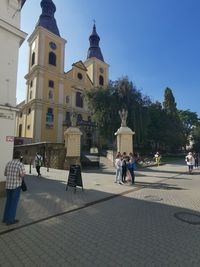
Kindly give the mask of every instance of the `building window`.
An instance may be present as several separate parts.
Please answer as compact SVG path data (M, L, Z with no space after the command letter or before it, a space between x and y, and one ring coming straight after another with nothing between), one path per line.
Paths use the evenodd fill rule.
M30 95L29 98L32 99L32 91L30 91Z
M31 112L31 108L28 109L28 114L32 113Z
M66 112L65 121L69 122L70 120L70 112Z
M19 137L22 137L22 124L20 124L19 127Z
M104 78L101 74L99 77L99 84L103 86L104 84Z
M49 64L52 65L56 66L56 57L55 53L51 52L49 54Z
M46 115L46 127L49 128L53 128L53 123L54 117L53 112L53 108L48 108Z
M31 65L32 67L35 63L35 52L33 52L32 55L31 61Z
M83 108L83 98L81 93L80 92L76 92L76 106L79 107Z
M33 81L31 79L30 86L31 88L33 85Z
M30 125L29 126L28 124L27 129L30 130Z
M77 76L79 80L82 80L83 77L81 73L78 73Z
M54 81L50 80L49 79L49 83L48 83L50 88L54 88Z

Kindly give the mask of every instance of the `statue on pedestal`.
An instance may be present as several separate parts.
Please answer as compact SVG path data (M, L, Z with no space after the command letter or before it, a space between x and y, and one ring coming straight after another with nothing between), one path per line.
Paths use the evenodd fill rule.
M127 120L128 112L127 110L123 109L121 110L123 111L119 111L119 113L121 120L121 127L127 127L126 120Z

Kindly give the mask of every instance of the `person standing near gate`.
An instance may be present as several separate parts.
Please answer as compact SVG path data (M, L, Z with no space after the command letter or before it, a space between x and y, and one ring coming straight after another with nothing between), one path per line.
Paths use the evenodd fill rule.
M42 165L43 158L37 151L35 158L35 164L36 170L38 174L38 176L41 176L40 169Z
M18 151L14 153L13 160L7 163L6 167L5 168L4 174L6 177L6 201L3 219L3 223L6 223L6 225L11 225L19 222L20 221L15 219L16 215L17 206L19 201L21 188L22 180L25 174L25 170L24 165L20 160L20 151L19 153Z

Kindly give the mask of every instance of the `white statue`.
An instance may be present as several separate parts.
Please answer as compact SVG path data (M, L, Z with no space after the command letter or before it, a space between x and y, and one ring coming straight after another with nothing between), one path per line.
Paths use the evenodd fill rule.
M77 116L75 112L72 112L71 115L71 125L72 127L76 127L77 120Z
M123 111L119 111L119 113L121 120L121 127L126 127L127 126L126 123L128 112L127 110L123 109L121 110Z

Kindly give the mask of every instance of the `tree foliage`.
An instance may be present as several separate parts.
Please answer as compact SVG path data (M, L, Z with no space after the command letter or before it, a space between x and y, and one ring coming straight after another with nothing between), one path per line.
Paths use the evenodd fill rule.
M193 126L198 124L198 117L196 113L188 110L178 110L176 106L175 98L171 89L167 87L164 92L164 98L163 105L159 102L152 103L152 102L148 96L144 96L127 77L122 77L116 81L110 82L106 88L98 87L87 91L85 95L88 102L89 108L91 111L93 120L97 123L100 135L109 143L113 143L115 138L114 134L120 126L120 117L118 112L124 108L128 111L127 126L131 128L135 133L134 142L134 146L138 148L144 147L148 149L168 151L176 151L186 146L190 135L194 134L196 142L200 133L199 126L194 130Z

